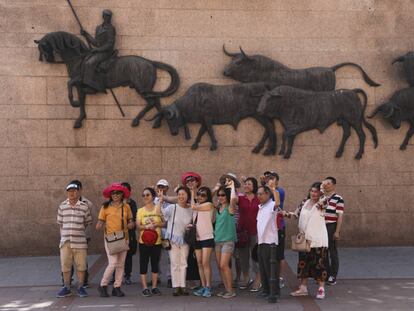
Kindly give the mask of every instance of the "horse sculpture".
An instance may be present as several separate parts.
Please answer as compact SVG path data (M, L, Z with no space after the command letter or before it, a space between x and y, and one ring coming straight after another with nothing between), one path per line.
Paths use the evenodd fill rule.
M132 121L132 126L138 126L141 118L151 109L155 106L157 110L161 110L160 98L169 96L176 92L180 84L180 80L177 71L170 65L160 62L149 60L139 56L130 55L126 56L114 57L107 63L102 66L98 66L97 78L102 79L105 88L110 89L121 86L135 89L138 94L146 101L146 105ZM81 79L81 66L86 57L90 56L90 51L83 41L76 36L66 32L52 32L47 34L40 40L36 40L40 54L39 61L45 60L49 63L53 63L66 64L68 73L70 78L68 82L68 95L71 106L80 108L80 114L74 125L74 129L82 127L82 121L86 118L85 101L87 94L94 94L98 92L82 84ZM163 91L152 91L157 79L157 68L168 72L171 78L171 82L168 88ZM73 95L73 87L77 89L78 100L74 100ZM62 61L55 61L55 54L59 55Z

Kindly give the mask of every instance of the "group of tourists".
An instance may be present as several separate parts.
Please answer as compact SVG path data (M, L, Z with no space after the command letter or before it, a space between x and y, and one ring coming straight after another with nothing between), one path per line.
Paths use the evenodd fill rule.
M292 296L308 296L307 279L314 278L319 285L315 298L325 299L325 283L335 285L339 264L336 244L339 239L343 220L344 201L335 191L336 181L333 176L312 184L304 199L294 211L287 211L284 206L285 192L279 185L279 175L273 171L266 171L258 180L254 177L239 177L231 173L223 174L213 188L202 185L202 177L193 171L181 175L181 185L174 189L174 194L168 194L169 184L165 179L159 180L154 187L145 187L142 191L142 207L138 208L136 203L131 197L131 185L127 182L111 184L103 190L103 196L108 200L101 205L95 229L104 231L104 247L109 261L98 288L100 297L109 297L108 287L113 283L111 296L124 297L121 284L131 284L132 256L139 250L140 278L143 297L162 295L159 286L160 259L163 253L169 253L170 270L164 272L169 275L174 296L194 295L207 298L213 296L211 256L214 251L222 285L223 291L215 291L216 297L231 298L236 296L235 288L251 292L272 300L280 296L280 288L284 286L283 273L286 223L297 218L299 232L304 238L306 248L298 252L297 275L300 281L298 289L292 292ZM78 279L77 294L81 297L87 297L87 250L90 237L87 228L91 226L93 204L82 195L82 183L78 180L73 180L66 186L67 198L58 208L57 222L60 226L60 252L63 286L56 297L65 297L71 295L71 281L74 264ZM147 282L148 266L151 265L150 288ZM200 286L189 286L189 280L198 280ZM232 265L236 272L233 279Z

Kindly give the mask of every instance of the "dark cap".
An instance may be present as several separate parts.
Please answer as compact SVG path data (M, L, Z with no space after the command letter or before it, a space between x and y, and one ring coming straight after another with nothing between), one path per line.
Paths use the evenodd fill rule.
M269 175L275 177L278 181L279 179L279 175L274 171L266 171L262 174L266 175L264 176Z

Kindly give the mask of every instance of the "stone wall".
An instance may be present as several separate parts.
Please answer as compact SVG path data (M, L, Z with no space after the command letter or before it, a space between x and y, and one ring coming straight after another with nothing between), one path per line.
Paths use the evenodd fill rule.
M141 202L140 189L162 177L176 185L183 171L194 170L203 175L206 185L214 185L220 173L231 171L240 174L257 176L267 169L277 170L281 176L281 184L287 191L286 208L292 210L302 199L311 183L329 174L338 178L338 192L346 199L346 215L341 244L354 246L377 245L408 245L414 242L413 215L414 187L413 144L403 152L398 149L407 129L407 124L397 131L376 118L372 121L378 130L380 145L375 150L368 130L365 154L361 161L353 160L357 147L357 138L354 131L341 159L334 158L343 131L334 124L322 135L315 131L302 134L296 138L292 159L284 160L279 156L265 157L250 152L262 134L262 128L253 120L242 121L236 132L229 126L215 127L219 145L217 152L209 152L209 140L206 134L198 151L190 151L191 141L185 141L182 134L172 138L166 126L156 130L143 120L138 128L131 128L130 122L143 106L143 100L129 88L114 90L127 114L122 118L110 94L87 98L87 119L82 129L72 129L78 110L69 106L66 87L67 77L65 66L40 63L34 39L39 39L46 33L59 30L78 33L79 29L65 0L0 0L0 183L2 223L0 227L0 255L33 255L57 253L58 233L56 222L56 208L65 197L64 185L75 177L83 181L86 195L98 205L102 202L101 191L111 181L128 180L134 187L134 196ZM330 66L347 60L361 64L373 79L383 84L378 88L368 88L355 68L344 68L337 71L337 87L365 89L369 97L368 111L391 95L393 91L406 86L400 65L390 66L393 58L413 49L414 4L407 0L295 0L291 1L275 0L199 0L72 0L85 29L91 32L101 21L101 9L110 8L114 13L113 22L117 29L117 46L121 55L134 54L172 64L179 72L182 83L176 95L161 101L165 105L181 94L193 83L202 81L223 84L233 83L222 76L223 67L229 60L221 51L223 43L233 52L241 45L247 53L264 54L295 68L314 66ZM169 83L168 76L161 72L157 89L164 89ZM101 233L95 233L92 244L94 251L102 247ZM280 146L281 125L277 123L278 141ZM194 139L198 126L192 126L191 131ZM289 234L295 231L295 225L290 225Z

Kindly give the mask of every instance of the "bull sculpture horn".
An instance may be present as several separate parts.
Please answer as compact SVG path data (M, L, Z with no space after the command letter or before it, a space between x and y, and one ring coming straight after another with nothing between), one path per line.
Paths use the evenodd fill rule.
M38 40L34 40L34 43L39 44L41 42Z
M386 119L392 116L394 112L394 108L395 107L391 106L389 111L385 116L384 114L384 118L386 118Z
M398 62L402 62L406 59L405 58L404 56L400 56L400 57L395 58L392 63L392 65Z
M249 60L251 59L243 50L241 46L239 47L241 52L241 53L243 57Z
M380 106L378 106L371 114L366 117L369 118L370 118L370 119L374 117L378 112L382 110L382 105Z
M225 44L223 44L223 50L224 54L230 57L235 57L239 55L239 53L232 53L228 52L225 48Z

